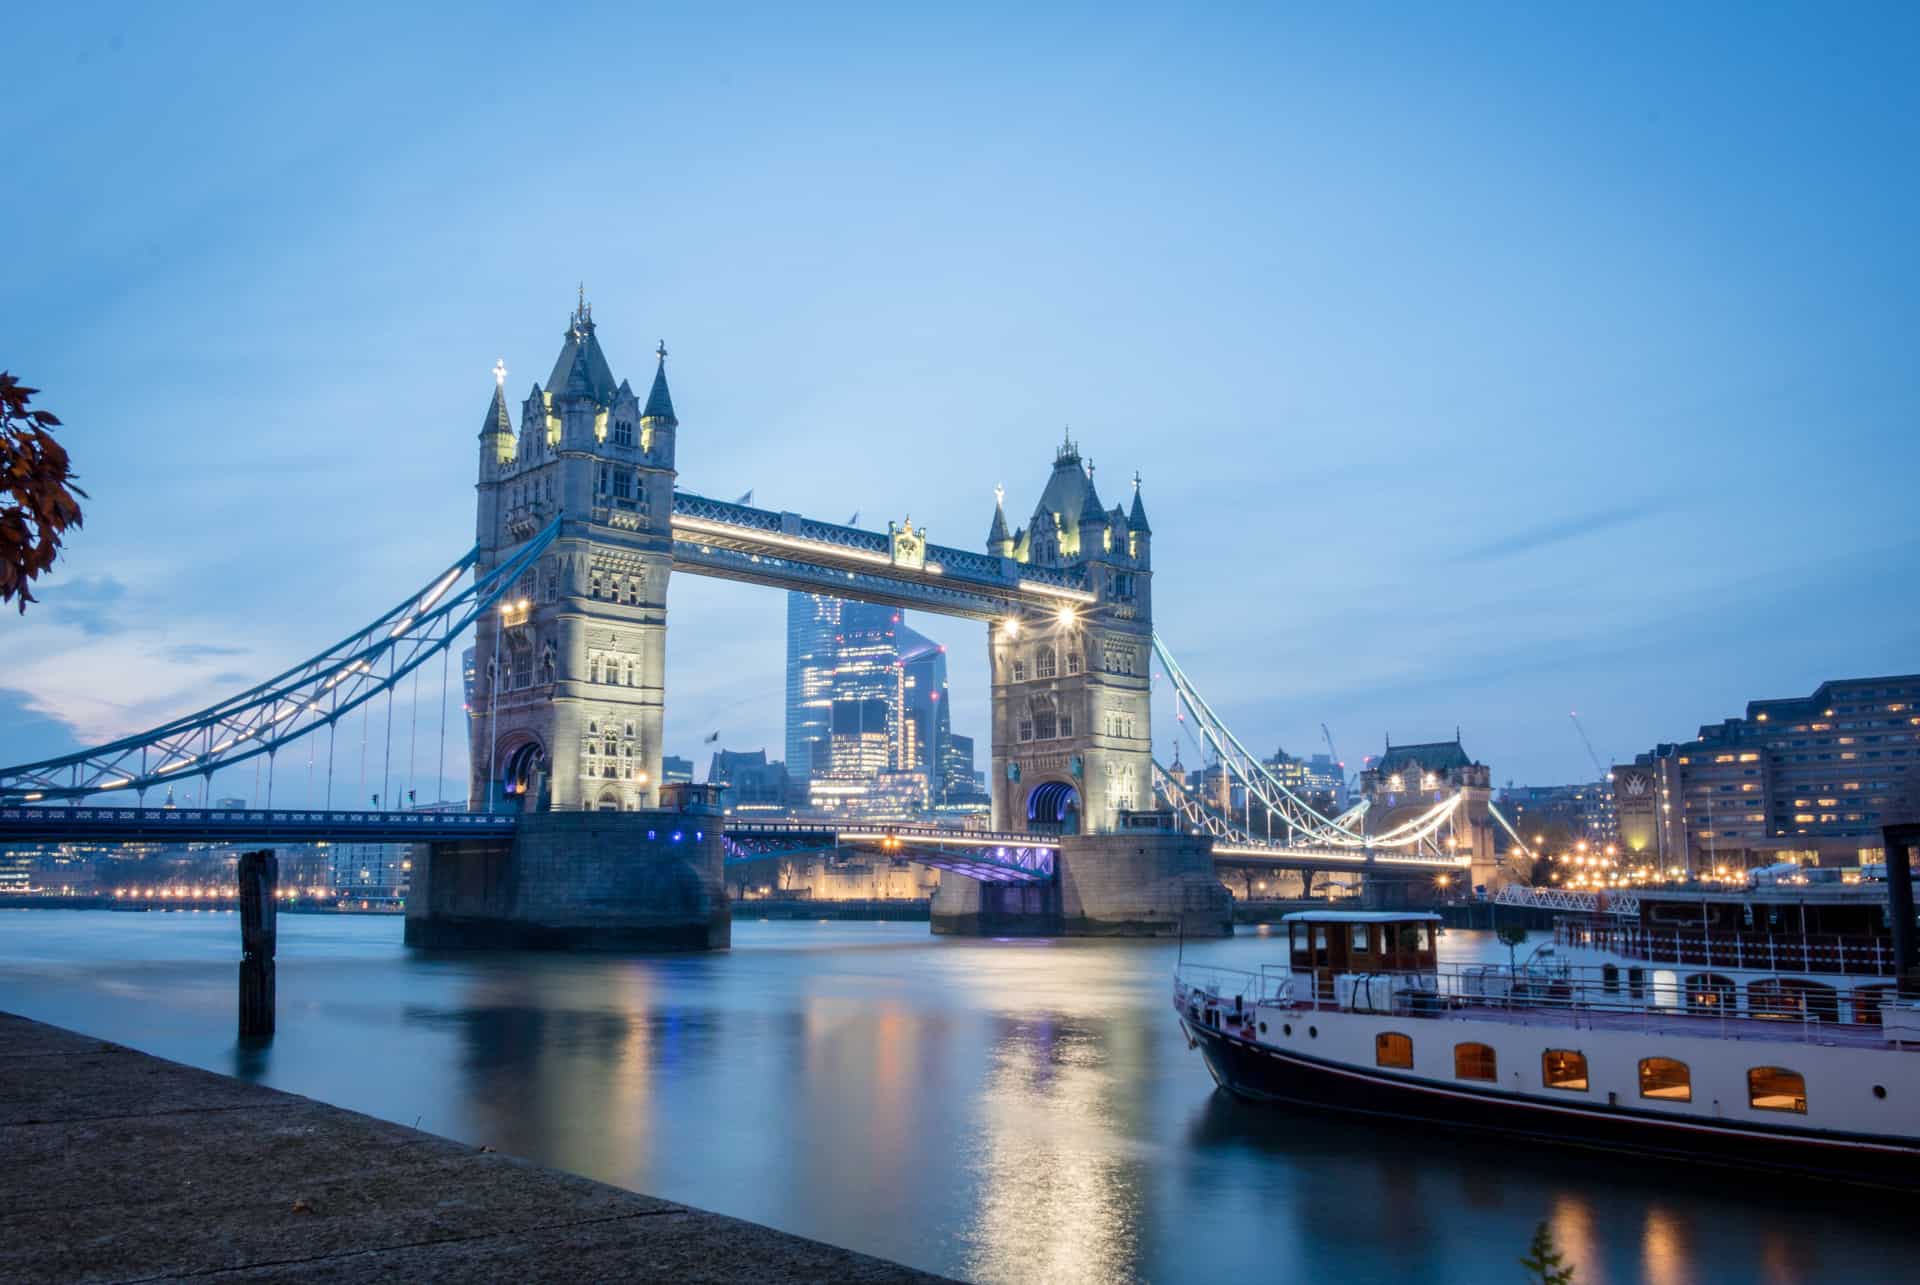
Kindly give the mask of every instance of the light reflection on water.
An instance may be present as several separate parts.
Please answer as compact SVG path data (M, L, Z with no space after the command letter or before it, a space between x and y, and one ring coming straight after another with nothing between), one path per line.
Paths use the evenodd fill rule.
M731 954L658 958L408 954L396 919L282 916L279 1035L268 1050L241 1051L233 1039L237 923L232 917L37 911L0 914L0 1007L634 1188L947 1273L987 1281L1400 1280L1477 1282L1512 1278L1535 1223L1545 1219L1585 1285L1614 1281L1888 1279L1906 1274L1905 1226L1874 1197L1809 1193L1793 1185L1313 1114L1253 1109L1218 1095L1164 1002L1172 943L936 940L914 924L737 923ZM1245 968L1276 959L1274 940L1250 933L1229 942L1187 944L1188 956ZM1448 957L1505 957L1484 933L1447 934Z

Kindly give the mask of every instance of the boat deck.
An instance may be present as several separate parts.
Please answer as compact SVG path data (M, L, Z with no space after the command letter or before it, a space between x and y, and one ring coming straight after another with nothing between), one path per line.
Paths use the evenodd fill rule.
M1557 1028L1655 1032L1708 1038L1880 1048L1894 1047L1920 1053L1920 1044L1892 1044L1879 1026L1712 1014L1653 1008L1612 1009L1592 1006L1461 1002L1438 1007L1430 1011L1407 1009L1392 1014L1419 1021L1452 1020L1494 1021L1521 1026L1552 1026ZM1276 1005L1284 1009L1305 1012L1369 1011L1343 1007L1331 1001L1292 1001Z

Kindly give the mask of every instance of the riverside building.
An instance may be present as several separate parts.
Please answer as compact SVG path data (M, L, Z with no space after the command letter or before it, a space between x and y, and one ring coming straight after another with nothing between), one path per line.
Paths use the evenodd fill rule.
M1875 862L1883 858L1879 828L1914 786L1920 748L1920 674L1828 680L1808 696L1750 701L1744 716L1701 727L1694 741L1660 745L1613 772L1621 842L1628 853L1649 855L1671 872L1701 873L1769 864L1782 860L1843 865Z

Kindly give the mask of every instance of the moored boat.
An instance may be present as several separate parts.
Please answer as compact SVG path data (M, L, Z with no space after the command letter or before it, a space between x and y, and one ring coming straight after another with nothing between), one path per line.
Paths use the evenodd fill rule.
M1255 973L1182 964L1173 989L1180 1020L1217 1083L1241 1098L1412 1119L1475 1130L1901 1187L1920 1186L1920 1003L1881 992L1872 1004L1757 1006L1705 1003L1676 970L1590 966L1553 958L1506 964L1440 964L1437 956L1438 916L1417 912L1348 912L1328 910L1285 917L1289 959ZM1743 984L1767 997L1791 990L1754 976Z

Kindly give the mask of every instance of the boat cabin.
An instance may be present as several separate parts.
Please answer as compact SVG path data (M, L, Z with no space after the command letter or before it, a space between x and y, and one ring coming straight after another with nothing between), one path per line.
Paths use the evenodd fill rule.
M1339 976L1355 974L1434 973L1437 967L1437 937L1442 917L1426 911L1302 911L1282 917L1288 936L1290 962L1297 990L1306 976L1312 976L1311 994L1317 999L1334 1000Z

